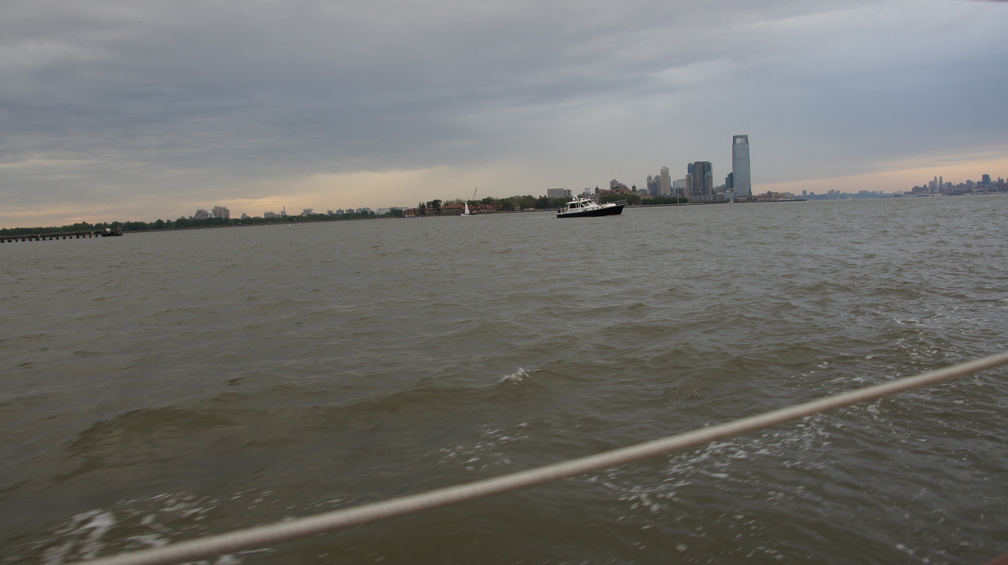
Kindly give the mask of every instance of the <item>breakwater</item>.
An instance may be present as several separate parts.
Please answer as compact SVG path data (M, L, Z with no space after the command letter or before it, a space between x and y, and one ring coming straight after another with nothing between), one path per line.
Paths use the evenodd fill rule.
M108 228L101 230L70 232L61 232L29 234L9 235L0 235L0 243L26 242L52 240L118 236L122 236L123 232L121 228L117 226L112 228Z

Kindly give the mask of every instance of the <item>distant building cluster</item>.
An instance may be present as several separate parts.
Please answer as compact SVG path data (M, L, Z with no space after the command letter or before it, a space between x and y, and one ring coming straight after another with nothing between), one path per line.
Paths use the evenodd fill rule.
M724 184L715 185L715 175L711 161L698 161L687 163L685 178L672 181L668 166L662 166L657 176L648 176L646 188L641 192L641 196L660 197L673 197L686 199L691 202L716 202L753 200L750 163L749 140L747 134L732 136L732 169L726 178Z
M230 220L230 212L228 208L221 206L215 206L209 211L203 209L199 209L188 219L197 220L220 219L226 220ZM363 207L358 209L336 210L328 210L324 215L332 217L359 214L374 214L370 208ZM279 213L272 211L265 211L261 218L274 220L288 218L285 206ZM321 216L321 213L316 214L312 208L304 208L299 216L303 217L314 216ZM253 220L254 218L246 213L242 213L239 217L243 220ZM387 214L391 209L386 208L379 210L379 214Z
M615 178L611 181L608 189L585 187L583 196L601 196L609 194L633 194L645 199L652 198L669 198L698 203L792 200L796 198L792 193L772 192L754 194L752 182L749 138L747 134L733 135L731 144L732 166L723 184L715 184L715 172L711 161L698 161L690 162L685 165L685 177L673 180L669 166L662 166L657 175L647 177L646 187L638 190L636 186L629 187ZM562 188L552 188L547 190L547 198L570 198L570 191Z
M230 220L230 212L228 208L221 206L215 206L209 211L199 208L191 218L197 220L205 220L213 218L218 218L226 220Z
M871 198L885 198L907 196L945 196L975 194L1002 193L1008 192L1005 179L999 177L997 180L993 180L989 174L983 174L980 181L968 180L958 183L945 181L942 176L937 176L923 185L915 186L909 191L901 193L888 193L881 191L872 191L864 190L854 193L842 192L838 190L830 190L822 194L806 191L802 191L802 198L810 200L829 200Z
M647 176L647 188L639 190L616 179L610 181L608 189L585 187L583 194L587 196L600 196L606 194L619 194L636 195L642 198L676 198L691 202L712 202L768 200L794 198L791 194L769 193L753 196L750 169L749 135L733 135L732 142L732 169L722 184L714 185L714 169L711 161L696 161L685 164L685 177L674 180L668 166L662 166L657 176ZM394 211L406 217L428 214L431 209L438 215L449 215L462 212L464 206L463 201L443 202L439 200L434 200L414 208L379 209L379 215L389 214ZM568 200L573 197L571 188L548 188L546 197L516 197L515 209L534 209L550 203L536 203L540 199ZM228 208L217 206L210 211L198 210L192 219L231 218ZM328 210L325 215L335 217L359 214L375 214L368 208ZM496 204L489 202L471 201L477 213L490 213L496 210ZM286 219L288 215L285 206L280 212L264 211L262 218L269 220ZM301 211L301 216L319 216L310 207ZM244 220L255 219L243 213L240 217ZM503 209L511 209L506 203Z
M582 195L587 196L601 196L607 194L632 194L644 199L655 198L668 198L697 203L736 202L762 202L797 199L793 193L769 191L754 194L752 181L749 138L746 133L732 136L731 147L731 170L726 176L723 184L715 184L714 167L710 161L694 161L685 164L685 176L674 180L668 166L661 166L657 175L647 177L646 188L629 187L615 178L610 181L608 189L585 187ZM915 196L974 194L1008 191L1004 178L993 180L989 174L984 174L979 181L968 180L961 183L946 182L941 175L924 184L902 194L863 190L854 194L831 189L823 194L803 190L798 198L807 200ZM573 197L571 188L547 188L545 197L516 196L513 205L502 201L494 203L492 198L469 201L476 213L493 213L500 204L502 210L519 209L534 209L556 205L548 202L536 204L537 200L568 200ZM448 202L434 200L414 208L379 208L377 215L396 215L409 217L428 214L432 211L438 215L462 214L463 200ZM230 220L230 211L224 206L215 206L210 211L199 209L191 219L201 220L218 218ZM325 215L332 217L376 214L369 208L328 210ZM264 219L283 219L288 217L285 206L279 214L270 210L263 213ZM323 216L313 212L312 208L304 208L300 216ZM244 220L254 219L243 213L240 217Z
M372 214L371 208L362 207L357 209L349 209L327 210L325 214L320 213L316 214L313 208L304 208L300 215L301 217L326 215L327 216L341 216L355 214ZM273 211L267 211L263 213L263 218L270 219L280 219L289 217L284 206L279 214ZM243 218L247 216L243 215Z
M956 184L944 181L943 176L936 176L926 184L913 187L911 191L904 193L911 196L924 195L948 195L977 194L1008 191L1005 179L999 177L995 182L989 174L982 174L980 181L969 180Z

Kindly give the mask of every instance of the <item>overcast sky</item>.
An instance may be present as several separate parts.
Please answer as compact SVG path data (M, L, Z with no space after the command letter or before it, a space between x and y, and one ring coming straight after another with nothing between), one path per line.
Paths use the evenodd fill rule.
M233 214L368 207L413 206L420 201L487 196L544 195L547 188L607 187L611 178L640 188L665 165L676 179L685 177L687 161L711 161L717 185L730 172L732 135L750 135L753 191L906 190L940 175L951 181L1008 176L1008 2L973 0L589 0L575 1L371 0L122 1L0 0L0 227L43 226L85 221L173 219L221 204Z

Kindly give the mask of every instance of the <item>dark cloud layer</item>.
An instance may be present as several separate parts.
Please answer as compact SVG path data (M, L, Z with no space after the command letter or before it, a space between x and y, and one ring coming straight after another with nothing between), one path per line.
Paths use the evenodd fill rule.
M0 20L0 110L5 132L0 141L0 188L9 218L77 202L118 202L130 214L156 194L160 203L266 198L278 191L261 179L436 168L492 171L503 163L520 163L523 172L542 176L525 184L581 186L605 183L614 176L638 183L665 164L678 171L689 160L712 160L724 173L731 134L750 133L761 161L754 170L766 183L869 172L917 155L1003 147L1008 53L1001 45L1008 8L1004 3L955 1L780 1L480 3L458 2L121 2L100 0L79 5L44 0L6 2ZM405 202L445 195L402 193ZM504 184L499 195L516 192Z

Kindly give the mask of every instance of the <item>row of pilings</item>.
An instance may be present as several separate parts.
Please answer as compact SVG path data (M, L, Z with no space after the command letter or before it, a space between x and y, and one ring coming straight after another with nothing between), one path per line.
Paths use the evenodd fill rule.
M102 230L75 232L59 232L35 234L7 235L0 235L0 243L53 240L64 239L74 239L98 237L120 236L123 235L121 227L117 226Z

